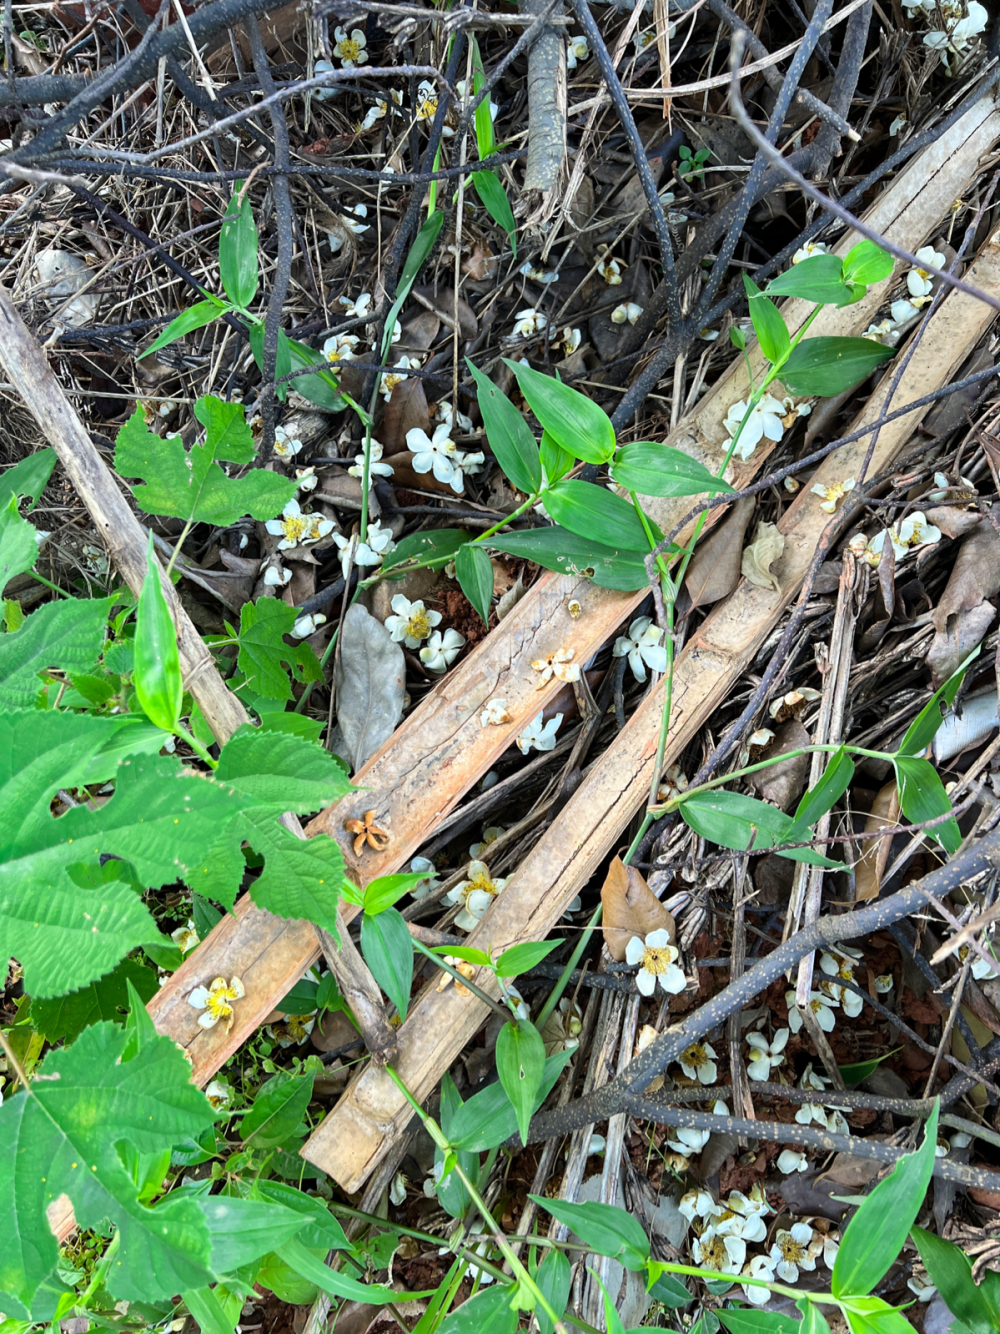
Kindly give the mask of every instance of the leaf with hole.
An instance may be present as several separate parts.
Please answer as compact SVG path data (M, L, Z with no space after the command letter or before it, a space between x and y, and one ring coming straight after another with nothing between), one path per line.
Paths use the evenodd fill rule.
M642 556L633 551L607 546L557 525L520 532L510 532L490 537L488 541L489 548L533 561L544 568L568 575L582 575L593 580L598 586L625 591L633 591L648 586L649 581Z
M531 1022L518 1020L504 1024L497 1038L496 1061L499 1078L514 1108L522 1144L526 1144L528 1127L544 1072L545 1060L545 1046L540 1034Z

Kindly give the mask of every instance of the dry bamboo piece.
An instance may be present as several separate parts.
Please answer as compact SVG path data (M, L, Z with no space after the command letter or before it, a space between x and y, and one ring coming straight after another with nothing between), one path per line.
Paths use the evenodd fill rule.
M581 665L601 646L645 596L600 589L585 578L545 574L498 627L434 689L354 778L364 789L321 814L306 828L309 835L328 834L340 840L351 877L363 883L402 867L523 728L562 686L557 679L538 690L539 674L530 664L561 648L570 648ZM319 957L313 933L301 924L279 922L244 899L237 906L238 926L227 916L185 962L148 1005L158 1029L182 1044L191 1053L196 1081L203 1084L242 1045L292 983ZM912 250L926 241L930 222L945 215L978 170L980 159L1000 134L1000 112L981 102L898 177L865 215L868 223ZM717 471L728 439L723 423L730 406L746 396L746 368L737 359L700 404L697 415L672 431L667 441ZM239 971L246 989L231 1032L201 1029L185 997L204 978ZM890 284L870 289L864 300L840 311L825 307L811 327L812 336L856 334L870 323ZM384 852L366 850L356 859L342 825L372 808L392 839ZM647 510L664 531L680 520L692 505L691 500L648 500ZM745 487L765 464L770 449L763 441L749 462L734 465L732 485ZM506 698L511 723L481 728L478 716L487 700ZM792 300L781 307L791 330L799 328L812 306ZM575 598L583 609L575 619L568 614L568 603ZM848 235L836 249L845 252L856 238Z
M663 694L662 680L645 700L507 884L469 940L474 948L500 950L525 940L544 939L580 888L597 870L650 790ZM773 570L781 591L759 588L745 581L714 610L677 659L674 676L672 720L664 764L670 764L724 701L797 592L828 519L816 495L804 488L779 522L786 548ZM326 1170L349 1192L357 1189L408 1122L412 1110L386 1074L370 1065L358 1076L304 1148L304 1156ZM399 1033L398 1076L419 1101L429 1095L442 1073L483 1021L483 1006L475 997L429 988L417 999ZM958 291L945 298L902 376L892 404L900 408L946 382L993 321L993 308ZM872 475L888 467L928 410L924 407L882 426L871 466ZM815 475L826 487L857 474L869 443L865 437L828 458ZM989 293L1000 294L1000 231L994 233L968 273L971 282ZM854 426L876 421L889 381L887 375ZM492 995L495 983L480 971L477 984Z

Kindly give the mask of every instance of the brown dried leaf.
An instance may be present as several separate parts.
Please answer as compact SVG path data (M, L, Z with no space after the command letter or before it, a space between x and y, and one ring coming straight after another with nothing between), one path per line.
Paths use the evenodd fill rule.
M482 282L489 281L495 278L498 265L497 258L483 240L476 240L471 252L462 262L462 271L472 282Z
M944 630L947 619L961 611L972 609L1000 592L1000 537L991 523L985 522L980 529L968 535L962 542L950 577L932 617L936 629L940 632ZM993 517L1000 520L1000 505L993 505Z
M927 653L926 661L935 689L951 675L980 643L990 627L996 614L993 606L988 601L948 617L942 629L937 631Z
M406 451L408 447L406 437L409 430L420 429L430 433L430 416L423 383L418 378L410 377L395 386L385 409L382 421L378 428L378 438L383 447L383 451L386 458Z
M412 290L412 296L421 304L438 315L443 322L452 326L457 323L460 336L464 341L471 341L477 337L479 330L478 321L470 306L459 296L456 304L454 291L450 288L439 289L434 287L417 287Z
M417 314L409 318L403 323L399 347L404 350L414 350L424 352L430 348L441 329L441 319L434 311L423 310Z
M938 527L944 536L953 539L962 538L989 523L977 510L960 509L949 505L944 505L926 511L925 516L929 524Z
M656 930L666 929L672 942L676 935L674 918L652 892L642 875L632 866L627 867L617 856L611 864L601 892L603 911L602 929L605 943L613 959L618 962L624 962L628 941L635 936L644 937Z
M799 755L748 776L748 781L761 798L772 803L786 812L798 799L804 789L810 759L809 755ZM800 721L791 718L777 728L774 740L767 748L762 757L768 759L811 744L810 734Z
M855 867L855 902L861 902L877 898L890 851L892 836L887 836L880 839L865 840L862 851ZM897 823L900 810L895 780L884 786L877 794L865 824L865 833L872 833Z
M741 572L748 581L756 586L780 592L780 585L770 568L773 563L780 558L785 546L785 539L775 525L763 521L759 526L753 543L743 551L741 566Z
M754 497L747 497L736 502L726 517L697 547L686 576L685 587L694 607L710 605L729 595L735 588L739 579L744 537L755 507Z

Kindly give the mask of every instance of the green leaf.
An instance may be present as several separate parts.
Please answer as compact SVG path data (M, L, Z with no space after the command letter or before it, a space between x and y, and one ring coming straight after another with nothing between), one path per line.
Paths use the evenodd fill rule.
M886 1273L899 1253L923 1203L933 1170L937 1140L939 1103L935 1102L934 1108L925 1125L924 1140L919 1150L898 1160L891 1174L875 1186L854 1215L844 1232L832 1272L831 1289L834 1296L839 1298L870 1292Z
M768 295L786 295L821 304L845 305L853 299L852 289L843 281L841 260L836 255L820 254L805 259L770 281L767 287Z
M649 1298L666 1306L670 1309L679 1309L690 1304L693 1299L692 1294L677 1276L667 1273L659 1273L655 1280L648 1289ZM651 1262L649 1272L651 1279L657 1272L657 1266Z
M10 711L0 716L0 753L6 758L0 784L0 804L7 817L0 833L0 956L18 958L25 967L25 988L32 997L46 997L81 987L110 971L128 951L157 937L155 925L139 894L119 881L82 891L74 867L95 868L102 856L114 856L130 863L141 886L155 888L200 876L215 832L238 814L241 799L214 778L188 770L172 757L135 756L120 765L114 794L96 811L84 802L55 819L50 804L60 788L73 789L114 725L83 715Z
M778 1313L755 1310L751 1308L719 1308L715 1313L722 1324L731 1334L806 1334L803 1325L795 1319Z
M518 1324L519 1312L511 1307L511 1289L505 1286L495 1285L484 1289L449 1313L438 1326L437 1334L515 1334Z
M606 1287L596 1270L591 1269L590 1273L601 1289L607 1334L626 1334L625 1328L613 1301L609 1295ZM635 1334L631 1330L628 1334Z
M577 1203L534 1195L528 1195L534 1202L579 1236L596 1253L618 1259L626 1269L637 1272L643 1269L650 1257L649 1240L639 1221L624 1210L614 1206L597 1202Z
M575 455L562 447L547 431L543 431L542 438L539 447L540 461L546 484L551 485L572 469L576 461Z
M318 407L329 412L340 412L348 406L347 401L341 393L338 380L331 370L331 365L319 352L296 340L286 339L289 359L288 371L299 370L307 366L321 367L315 374L297 376L290 384L295 391Z
M834 396L859 384L881 364L894 355L894 349L885 347L869 339L848 337L819 337L804 340L794 348L780 373L780 379L791 393L798 395Z
M262 1260L257 1269L256 1282L263 1288L274 1293L280 1301L295 1305L309 1305L318 1295L318 1287L302 1277L274 1252L269 1252Z
M306 1194L302 1191L286 1184L261 1178L252 1183L245 1178L237 1184L240 1191L248 1194L250 1198L273 1202L297 1213L302 1217L302 1227L295 1235L302 1245L312 1249L353 1251L353 1247L336 1218L332 1216L323 1200Z
M893 256L873 242L867 239L861 241L850 250L843 260L843 278L846 283L853 283L868 286L881 281L891 276L894 266Z
M173 1193L152 1209L140 1203L136 1186L124 1166L116 1145L124 1142L143 1154L161 1153L186 1136L197 1136L212 1124L215 1115L206 1098L190 1082L190 1066L169 1037L153 1037L128 1062L120 1062L128 1037L115 1023L99 1023L85 1030L72 1046L50 1052L32 1083L30 1095L20 1092L0 1105L0 1214L7 1222L0 1258L0 1299L9 1313L8 1293L22 1310L29 1310L37 1290L56 1265L57 1243L46 1222L45 1209L63 1193L69 1196L80 1228L97 1227L109 1218L121 1232L121 1246L106 1281L111 1295L155 1302L211 1280L209 1232L199 1202Z
M221 282L229 300L238 307L247 308L256 294L258 286L258 235L247 191L240 200L241 182L234 182L234 192L228 203L219 239L219 265Z
M34 452L12 467L6 468L0 475L0 509L6 509L11 499L18 496L30 498L29 513L37 502L54 469L57 459L56 451L48 446Z
M376 916L363 913L361 927L361 951L368 966L379 985L395 1006L401 1017L406 1018L413 973L413 943L406 922L395 908L387 908Z
M196 303L173 319L146 350L138 355L137 360L141 360L180 338L209 324L225 313L225 305L217 299L208 299Z
M433 250L444 221L444 213L438 209L433 212L422 225L408 253L401 272L394 300L387 317L383 335L381 353L384 358L391 347L391 342L396 320L419 272Z
M512 977L528 971L534 967L564 941L560 940L537 942L526 942L505 950L498 958L496 962L497 973L504 978Z
M914 1327L905 1317L901 1310L892 1307L881 1298L873 1296L858 1296L845 1298L842 1307L852 1334L914 1334Z
M464 1104L454 1118L447 1132L454 1148L480 1152L496 1147L517 1131L517 1120L513 1106L501 1084L495 1083L478 1092ZM571 1056L572 1052L562 1051L546 1058L544 1073L532 1110L532 1115L540 1108Z
M791 817L765 802L736 793L718 789L692 795L679 808L682 818L697 834L721 846L739 851L776 847L780 855L811 864L835 868L841 865L807 848L782 850L778 845L790 841L789 830L794 826Z
M265 711L259 713L260 730L286 732L317 743L325 727L324 721L311 719L293 712L279 712Z
M222 913L217 909L201 894L192 893L192 919L194 923L194 928L200 940L204 940L222 919Z
M973 1334L994 1334L1000 1326L1000 1275L987 1269L979 1285L972 1280L972 1261L957 1245L921 1228L914 1226L911 1233L931 1281L937 1288L948 1309Z
M298 1130L312 1096L313 1074L294 1075L281 1071L265 1083L259 1091L250 1110L241 1122L241 1135L244 1142L257 1148L277 1147L286 1141Z
M565 1253L556 1249L548 1249L544 1255L542 1261L534 1275L535 1282L553 1310L561 1317L566 1311L571 1287L572 1267ZM554 1334L553 1323L539 1304L534 1313L539 1326L540 1334Z
M286 701L293 698L288 672L297 684L305 684L322 679L321 667L313 650L306 643L288 644L283 637L293 629L296 618L295 609L275 598L260 597L256 603L248 602L241 607L238 658L238 667L245 677L250 689L270 699Z
M919 756L923 754L932 741L943 720L944 715L954 702L968 666L978 657L982 646L978 644L971 654L934 693L908 729L898 748L898 754Z
M802 1321L798 1328L797 1334L831 1334L830 1326L818 1305L807 1297L803 1297L797 1300L796 1304L802 1313Z
M790 339L787 327L776 305L761 293L760 289L745 272L743 276L745 290L750 299L749 304L750 315L761 350L768 361L774 364L780 363L790 350Z
M649 582L643 558L635 552L608 547L556 525L520 532L510 532L490 537L487 545L492 549L531 560L544 568L568 575L584 575L602 587L624 591L634 591L648 586Z
M353 787L334 757L319 744L289 733L261 731L246 723L236 731L221 750L216 775L217 780L229 784L256 804L265 805L281 813L288 810L303 815L331 804L349 793Z
M108 612L116 599L65 599L47 603L27 617L20 629L0 636L0 708L33 708L38 701L41 688L40 675L50 669L57 669L69 676L92 667L99 655L104 641Z
M562 479L545 493L544 505L555 521L572 532L610 547L621 547L627 550L646 553L651 549L646 532L634 507L629 501L599 485L581 480ZM654 528L654 539L658 535Z
M902 1049L898 1047L873 1060L837 1066L847 1086L859 1083L873 1073L881 1063Z
M496 1063L500 1080L515 1110L518 1128L523 1144L527 1144L527 1131L544 1071L545 1061L545 1045L536 1027L528 1021L517 1020L504 1024L497 1038Z
M455 560L455 570L461 589L484 623L488 624L490 615L494 583L494 573L492 564L484 547L470 544L466 544L458 550Z
M399 873L376 878L365 886L363 898L364 910L368 915L374 916L386 910L423 880L427 879L426 873Z
M242 405L210 398L199 401L210 421L206 442L186 450L180 437L161 437L148 430L140 408L118 432L114 466L121 477L137 477L147 484L130 486L137 503L147 513L177 517L190 522L202 522L225 527L247 514L261 521L273 518L295 494L295 481L258 467L238 478L227 476L218 460L243 464L253 461L254 447Z
M44 1036L48 1042L74 1041L84 1029L98 1022L109 1021L122 1025L129 1006L128 984L132 983L135 993L143 1005L155 995L159 985L156 972L137 959L125 958L108 974L84 988L57 998L44 999L32 998L28 1013L29 1021L33 1029Z
M438 1182L436 1193L439 1204L453 1218L462 1219L467 1215L472 1202L470 1193L458 1173L451 1169L445 1175L446 1151L435 1145L434 1160L434 1172ZM464 1103L450 1075L446 1072L441 1082L440 1122L444 1134L450 1137L455 1119ZM480 1160L477 1154L462 1150L456 1154L449 1150L447 1154L449 1166L459 1166L474 1187L478 1186L480 1177Z
M274 1249L275 1244L303 1231L307 1219L302 1213L269 1199L263 1200L246 1199L236 1195L212 1195L202 1201L202 1205L211 1235L212 1248L211 1255L213 1269L218 1274L232 1274Z
M934 766L925 759L910 756L898 755L894 761L900 809L905 818L916 824L947 814L952 810L951 801ZM961 845L961 834L957 821L953 818L926 831L927 835L939 843L950 855L956 853Z
M332 1270L303 1245L296 1237L275 1248L275 1253L298 1274L329 1294L366 1304L383 1306L388 1302L401 1300L401 1295L391 1288L359 1281L342 1272Z
M610 470L613 481L642 496L663 497L709 495L732 492L733 488L723 480L714 476L700 461L665 443L635 442L620 447Z
M185 1290L181 1295L201 1334L234 1334L236 1319L230 1321L221 1302L213 1289L207 1286L196 1289Z
M281 402L286 402L289 384L284 379L292 369L293 356L291 343L284 331L279 329L278 333L275 366L276 394ZM264 339L264 322L250 324L248 331L248 340L257 368L263 371ZM306 357L301 364L312 364L310 358Z
M520 389L539 422L560 446L576 457L595 464L608 463L615 451L615 434L609 418L602 408L584 395L556 380L510 359L504 359L517 378Z
M176 630L162 587L160 566L155 554L153 534L150 532L147 553L147 569L137 606L134 645L134 670L133 681L139 703L147 716L155 725L171 733L175 729L181 713L183 689Z
M800 800L795 812L792 825L786 834L786 841L793 842L803 840L809 836L809 831L822 816L827 813L846 791L854 775L855 767L849 755L841 748L832 756L814 788L806 792Z
M477 386L477 400L490 446L504 474L519 491L529 494L537 492L541 488L542 476L538 446L523 416L488 377L466 357L466 364Z
M21 516L18 509L18 498L14 495L0 512L0 594L11 579L34 568L39 555L38 530Z
M435 948L432 952L444 956L449 956L473 963L478 966L492 967L490 955L485 951L469 946L444 946Z
M481 170L472 172L471 178L480 199L490 216L505 233L505 237L511 241L513 254L516 259L516 222L504 187L493 170ZM488 114L488 98L477 110L476 116L478 122L479 112L486 109Z
M412 559L427 560L434 559L444 562L454 557L460 548L470 540L470 533L463 529L437 529L413 534L401 540L393 551L384 557L381 568L384 572Z

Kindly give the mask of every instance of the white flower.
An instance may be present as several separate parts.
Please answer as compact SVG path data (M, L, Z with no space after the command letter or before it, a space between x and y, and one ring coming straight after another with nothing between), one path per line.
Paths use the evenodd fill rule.
M809 1253L809 1246L812 1239L812 1229L808 1224L799 1222L793 1224L790 1230L780 1230L776 1233L775 1242L772 1246L769 1255L775 1266L778 1277L787 1283L797 1283L800 1269L810 1271L815 1270L815 1260Z
M355 300L342 296L338 298L338 302L344 309L344 315L353 318L366 318L372 312L373 298L370 292L362 292Z
M664 632L648 617L640 617L631 623L628 636L618 636L613 649L613 657L627 656L634 677L640 682L646 681L646 665L654 672L662 674L666 671L667 660L665 647L661 643Z
M641 994L648 997L653 994L658 979L662 989L669 994L679 994L686 988L687 980L682 970L676 966L676 960L679 956L678 950L671 944L668 932L662 928L651 932L645 939L635 936L628 941L626 948L626 962L632 966L639 965L636 983Z
M743 429L734 453L746 462L764 436L775 442L780 440L784 431L783 420L785 413L782 403L769 394L765 394L755 406ZM730 437L735 438L748 407L747 401L741 401L732 405L727 414L724 425Z
M405 1203L406 1197L407 1177L401 1172L396 1172L392 1179L388 1192L390 1201L398 1207Z
M292 577L292 570L287 568L280 568L274 565L268 565L264 573L263 580L265 586L282 587L288 584Z
M711 1136L711 1130L700 1130L682 1127L668 1133L665 1142L673 1151L687 1157L701 1152ZM668 1137L671 1132L674 1138Z
M402 642L411 649L419 648L420 644L428 638L433 628L440 624L443 615L439 612L425 609L423 600L412 602L400 593L392 598L391 605L394 614L386 618L385 625L390 631L393 642Z
M929 1303L937 1292L936 1286L925 1276L914 1273L907 1281L907 1286L915 1295L918 1301L925 1303Z
M206 1029L212 1028L221 1020L225 1020L227 1032L231 1029L234 1017L233 1002L244 997L245 991L240 978L233 977L228 984L223 977L215 977L208 987L202 985L195 988L186 999L193 1008L203 1011L198 1020L199 1026Z
M414 471L421 473L432 471L434 476L439 482L449 485L456 494L462 494L464 487L464 480L461 468L457 468L454 461L456 447L449 434L449 426L443 423L436 427L432 438L422 428L411 428L406 435L407 446L413 455L412 464Z
M497 698L487 702L485 707L480 714L480 725L484 728L491 725L501 725L512 721L508 708L506 699Z
M271 1025L265 1027L265 1034L281 1048L286 1049L293 1046L300 1045L305 1042L315 1026L315 1011L310 1015L288 1015L284 1022Z
M436 85L429 80L422 80L418 86L418 102L415 114L417 120L429 123L433 121L437 113L439 98ZM454 128L446 124L443 130L443 137L448 138L454 136Z
M515 337L530 338L545 331L548 322L546 316L532 306L516 313L512 332Z
M876 533L868 543L864 559L873 566L878 566L886 537L888 537L897 561L901 560L912 550L922 546L937 543L941 538L941 530L928 522L922 512L915 512L902 520L898 527Z
M393 110L402 105L403 95L401 90L390 90L390 100L384 98L376 101L369 109L361 123L360 130L365 131L373 128L378 121L386 116L388 110L391 104Z
M884 995L889 993L893 988L893 978L891 974L883 974L876 977L875 982L876 993Z
M319 479L316 475L314 466L311 465L303 469L296 468L295 472L296 484L296 490L308 493L315 490L318 485Z
M274 454L284 460L290 459L300 452L303 447L301 439L289 437L285 429L280 426L276 426L275 431Z
M970 971L973 977L977 980L995 976L1000 972L1000 968L992 964L978 955L976 955L972 963Z
M658 788L657 795L657 801L667 801L677 797L687 790L690 782L677 763L669 767L665 772Z
M858 994L843 987L821 981L820 989L839 1002L848 1018L857 1018L863 1010L863 999ZM853 969L848 961L835 959L830 953L822 952L820 961L821 971L828 976L838 977L848 981L854 981Z
M507 996L509 1001L513 1001L513 1005L509 1006L517 1019L526 1022L530 1021L530 1009L520 992L515 986L508 984L506 987Z
M703 1189L698 1188L687 1191L682 1197L677 1206L679 1212L690 1223L694 1221L695 1217L702 1218L714 1217L722 1212L721 1206L717 1205L710 1194Z
M450 906L462 903L462 909L455 919L455 924L462 929L471 931L483 917L494 899L502 890L507 882L506 878L492 878L488 867L481 861L473 860L467 868L467 879L462 881L444 897L443 902Z
M764 1218L770 1211L761 1186L757 1183L753 1188L749 1197L739 1191L731 1192L724 1208L720 1208L714 1223L717 1231L724 1234L728 1232L741 1237L748 1242L760 1242L766 1239L767 1229Z
M709 327L705 327L698 331L698 338L703 341L710 342L717 341L720 335L718 330L713 329Z
M502 827L493 826L484 829L482 841L470 845L469 854L471 859L480 859L483 853L506 832Z
M747 1043L751 1050L751 1057L748 1062L747 1069L750 1079L764 1083L769 1079L772 1068L777 1068L784 1063L785 1058L783 1053L789 1039L789 1029L783 1028L777 1030L770 1042L762 1033L752 1032L747 1035Z
M268 533L274 536L280 535L282 539L278 544L278 550L287 550L317 542L332 532L335 526L332 520L326 519L319 515L303 513L297 500L293 498L284 507L281 518L268 521L265 526Z
M889 129L889 133L891 137L897 136L907 123L907 116L899 113L891 123Z
M200 938L195 928L193 919L189 919L185 925L177 928L171 932L171 938L178 947L183 955L193 949L199 944Z
M655 30L649 29L644 31L636 33L633 38L633 44L639 54L656 41L656 35ZM675 24L668 24L668 34L672 37L675 30Z
M567 43L567 69L571 70L576 68L578 63L586 61L590 58L589 46L585 37L581 36L576 36L569 39Z
M345 28L339 27L335 29L336 44L332 53L336 59L340 59L344 68L351 68L366 63L368 58L366 49L366 36L364 31L357 28L353 29L349 36Z
M834 483L829 486L825 486L821 483L814 484L811 488L811 493L824 497L819 507L823 511L830 514L835 513L838 505L846 493L852 490L857 482L852 476L841 483Z
M322 347L322 354L328 362L335 364L342 362L348 362L356 359L356 350L361 340L358 336L348 333L340 333L327 338Z
M565 356L569 356L579 348L582 338L581 329L569 326L564 326L560 334L551 334L551 342L560 341Z
M819 991L811 991L809 1005L817 1020L822 1031L829 1033L835 1028L836 1017L833 1012L833 1007L838 1007L838 1000ZM797 1034L803 1026L803 1020L795 1002L795 990L788 990L785 996L789 1011L788 1022L790 1031Z
M804 1154L796 1150L784 1149L777 1159L777 1167L782 1174L787 1175L797 1172L805 1172L808 1168L808 1161Z
M793 254L792 259L792 264L795 265L807 259L817 255L824 255L829 253L829 248L826 244L816 241L808 241Z
M453 463L456 473L461 474L475 475L482 471L485 464L485 455L481 452L465 452L456 450L452 458Z
M534 267L530 261L526 261L520 267L518 271L521 275L529 277L534 281L542 285L546 285L557 282L560 276L558 271L548 271Z
M402 356L391 370L381 375L379 391L388 403L395 386L408 378L406 371L418 368L420 364L419 359Z
M806 1090L822 1091L831 1084L831 1079L814 1070L812 1062L810 1062L800 1078L798 1088Z
M610 318L613 323L620 325L627 322L634 326L643 311L643 307L633 302L619 304L612 312Z
M374 486L374 480L376 476L390 477L394 472L393 466L383 461L383 445L372 437L370 441L369 484L369 490ZM363 481L364 471L364 452L356 456L354 464L347 469L348 475Z
M353 217L345 213L341 215L344 224L354 235L360 235L369 230L370 224L354 220L367 218L367 207L363 204L358 204L349 210Z
M907 274L907 286L911 297L921 297L930 294L932 290L932 272L943 268L945 261L945 255L934 250L932 246L926 246L916 252L916 257L921 263L921 267L909 270Z
M629 267L617 258L605 258L598 267L598 271L607 285L612 286L621 285L623 281L622 269Z
M606 1138L600 1135L592 1134L588 1148L588 1156L602 1153L606 1150Z
M527 754L533 749L540 752L550 751L554 749L557 731L563 719L564 714L558 713L543 725L543 713L539 712L526 726L516 738L516 743L522 754Z
M469 81L462 79L456 81L456 89L463 104L465 104L475 95L474 91L470 91ZM488 97L485 104L489 106L492 121L496 120L499 110L499 106Z
M314 633L327 619L324 613L316 612L299 618L294 622L291 632L292 636L299 639L305 639Z
M794 1120L800 1124L809 1125L814 1121L825 1128L827 1124L827 1112L822 1106L815 1104L803 1104L797 1109Z
M713 1227L709 1227L703 1234L692 1242L692 1254L696 1265L723 1273L735 1274L739 1273L746 1259L746 1244L741 1237L718 1234Z
M572 661L575 655L575 649L561 648L554 652L532 662L532 669L540 674L536 689L541 689L553 678L569 683L580 680L580 666Z
M334 233L328 233L327 238L330 250L333 255L337 253L344 247L344 241L343 237Z
M973 39L985 30L989 19L988 11L976 0L969 0L967 16L959 18L957 5L947 4L941 7L945 17L945 29L928 32L923 39L924 44L933 49L941 51L944 64L950 68L949 53L963 55Z
M225 1079L215 1079L208 1084L204 1091L206 1097L216 1111L224 1110L232 1100L233 1091L231 1085Z
M315 89L314 96L319 100L329 100L337 96L340 90L338 86L334 85ZM322 59L314 63L314 75L320 75L331 73L335 70L335 66L329 61Z
M579 1035L582 1030L582 1011L577 1003L564 998L553 1013L549 1017L542 1031L547 1055L551 1055L558 1051L575 1049L579 1044Z
M760 1255L754 1255L748 1265L742 1270L742 1274L751 1278L768 1281L773 1281L775 1276L773 1263L768 1256ZM765 1305L770 1299L772 1294L768 1288L754 1284L750 1285L742 1284L743 1291L748 1301L755 1305Z
M350 564L361 567L371 567L380 565L385 555L394 550L395 546L390 528L381 526L377 520L369 524L365 542L336 533L332 536L340 551L343 575L346 580ZM356 541L352 555L351 551L352 545Z
M435 412L437 419L451 430L458 428L461 432L470 433L473 429L472 419L466 414L460 411L456 412L449 401L441 401L436 405Z
M899 331L903 331L902 327L920 317L920 311L917 304L906 299L897 299L890 304L890 314L893 322ZM924 299L919 299L921 305L925 303Z
M417 856L410 861L410 872L421 874L425 877L416 884L409 892L414 899L420 899L427 896L437 885L439 881L436 875L436 868L433 862L428 858Z
M681 1053L677 1058L682 1070L687 1077L705 1086L710 1086L716 1082L718 1075L718 1069L715 1059L716 1053L709 1043L693 1043Z
M440 630L434 630L427 643L419 652L421 660L429 670L438 673L445 672L458 655L465 643L465 637L453 628L447 628L443 635Z

